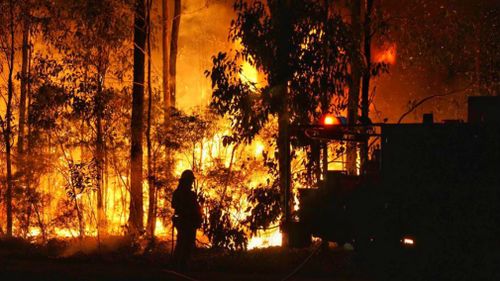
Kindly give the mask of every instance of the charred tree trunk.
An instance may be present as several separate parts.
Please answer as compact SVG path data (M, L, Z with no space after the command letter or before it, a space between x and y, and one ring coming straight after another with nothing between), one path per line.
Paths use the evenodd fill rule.
M323 180L326 181L326 179L328 171L328 143L326 142L322 144L322 168L323 174L322 172Z
M143 198L142 187L143 173L142 169L143 163L143 128L144 94L144 74L145 56L144 52L146 40L146 12L144 0L136 0L135 7L134 32L134 56L132 102L131 131L131 183L130 194L129 217L129 229L132 236L139 235L143 229Z
M169 66L168 31L169 22L168 19L168 4L167 0L162 0L162 60L162 68L163 66L162 72L163 82L162 86L163 90L164 108L164 121L165 125L169 124L170 110L171 105L172 107L169 89Z
M287 97L287 89L285 85L278 86L283 98L283 108L278 116L278 148L279 180L279 184L282 196L282 207L284 228L283 231L283 246L289 246L289 237L288 226L291 221L291 181L290 152L289 129L289 121Z
M176 105L176 76L179 32L181 17L181 0L174 0L174 11L172 23L172 27L170 41L170 49L167 48L168 44L168 29L169 23L168 18L167 3L164 3L164 13L163 42L164 46L163 55L167 59L164 63L164 84L169 86L165 93L166 101L165 123L167 131L171 129L171 120L170 115L173 109ZM166 176L169 180L172 176L173 166L174 158L173 160L172 150L167 146L165 147L166 159ZM168 68L167 66L167 62L168 60Z
M358 111L360 87L361 69L360 53L361 35L361 25L360 21L361 7L361 0L353 0L350 7L351 11L352 40L351 61L351 81L349 89L348 104L348 124L352 126L357 124L358 117ZM347 170L349 174L356 174L357 169L356 165L357 155L357 145L353 142L347 142Z
M102 231L106 229L106 217L104 209L104 204L103 200L104 194L104 158L105 150L103 126L103 114L104 110L103 97L102 98L103 92L104 75L105 69L100 65L100 70L97 77L98 81L98 87L94 103L95 103L96 125L95 123L96 129L95 160L96 164L97 176L96 180L97 186L97 227L99 238L102 233Z
M27 95L29 79L28 75L29 53L29 34L30 30L29 19L29 7L23 7L22 17L23 15L22 34L22 53L20 85L19 107L18 126L17 152L16 163L17 171L21 176L19 180L22 186L26 186L25 191L27 196L30 198L32 197L30 190L27 186L27 171L25 163L24 150L25 134L26 112ZM27 234L30 226L31 204L26 211L26 218L24 227ZM30 203L33 200L29 199Z
M12 144L11 146L12 128L11 122L12 118L12 104L13 88L12 73L12 69L9 69L8 88L8 99L6 109L5 123L3 132L4 136L4 140L6 157L7 186L6 195L5 193L7 220L6 235L11 238L12 235L13 218L12 201L13 184L12 167ZM13 59L11 59L11 63L13 63Z
M13 222L12 197L13 187L11 151L12 147L11 145L12 131L12 114L13 84L14 61L15 53L15 38L14 15L14 4L13 0L9 0L10 24L10 50L8 51L8 88L5 120L3 120L2 128L6 155L7 189L5 194L6 212L7 217L6 234L10 238L12 235Z
M147 115L147 126L146 130L147 146L147 178L149 190L149 204L147 222L147 231L148 235L153 241L155 236L156 216L156 191L154 177L154 173L152 169L152 150L151 129L152 107L152 98L153 100L151 81L151 10L152 0L147 0L147 11L147 77L148 75L147 82L148 80L147 89L148 96Z
M163 61L162 66L163 88L164 110L164 128L168 131L171 125L170 116L172 107L173 107L171 95L169 87L170 76L169 69L170 65L169 48L168 32L169 28L168 9L168 0L162 0L162 53ZM165 149L165 171L166 177L168 180L171 176L173 159L170 148L166 144Z
M270 7L271 12L276 18L278 35L277 42L277 59L282 65L273 78L273 82L275 85L274 89L277 100L281 101L278 112L278 140L277 138L278 152L279 184L281 196L282 220L282 244L286 247L290 246L289 234L289 227L292 220L292 203L291 179L289 126L288 83L290 75L288 66L292 34L293 30L291 19L288 12L292 9L291 1L287 0L277 1L274 5Z
M176 66L177 62L178 46L179 30L181 18L181 0L175 0L174 5L174 16L172 25L171 42L170 48L169 81L170 107L171 106L175 107L176 101Z
M321 177L322 173L321 158L321 144L319 141L315 141L310 145L311 153L310 166L311 168L310 173L310 177L315 180L313 181L318 187Z
M26 155L31 155L33 146L33 142L32 131L31 123L29 122L30 118L31 94L31 65L32 55L33 51L31 42L29 40L28 44L29 48L28 49L27 72L27 82L26 93L27 105L25 115L27 117L26 128L27 133L25 136L27 144L26 151ZM38 226L40 230L42 237L42 241L45 243L47 240L47 233L45 224L42 217L41 202L33 200L31 203L36 216ZM26 187L31 195L32 189L32 183L35 175L31 168L26 171Z
M77 214L77 215L79 230L79 238L82 239L85 235L85 227L83 215L78 203L78 201L75 196L74 200L73 198L74 206L75 210Z
M371 61L371 43L372 35L371 20L373 9L373 0L366 0L365 10L364 31L364 47L363 52L366 66L363 72L362 83L361 106L361 118L365 124L369 119L369 94L370 90L371 68L372 68ZM361 169L361 173L364 174L366 170L366 163L368 160L368 138L365 138L361 144L360 155Z
M21 82L20 93L19 105L18 136L18 145L17 149L18 157L18 163L21 167L23 162L24 148L25 133L26 113L26 109L27 95L29 79L28 73L29 55L29 37L30 27L29 22L26 18L23 25L22 50ZM29 12L25 11L23 16L28 17L29 16Z

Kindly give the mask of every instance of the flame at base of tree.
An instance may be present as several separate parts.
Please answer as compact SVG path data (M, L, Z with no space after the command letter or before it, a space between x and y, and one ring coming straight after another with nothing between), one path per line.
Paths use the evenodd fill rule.
M282 234L278 227L275 227L268 230L258 231L256 236L252 237L249 241L248 244L248 248L249 250L257 248L263 248L277 246L281 246L282 244Z
M197 179L195 189L202 199L206 217L208 221L215 207L221 207L221 216L225 216L230 224L244 232L245 247L253 248L279 245L279 227L266 231L258 231L253 236L246 226L251 207L248 201L248 195L251 190L274 180L268 178L263 155L274 148L268 144L270 139L258 138L250 145L240 145L230 142L227 137L229 133L227 121L217 119L210 115L186 115L179 113L177 117L186 126L182 128L176 128L177 137L183 140L180 144L169 143L173 147L177 146L178 151L175 155L175 166L173 179L163 182L156 178L159 189L158 218L156 225L156 237L161 240L170 240L172 234L170 200L170 194L176 186L176 180L185 169L191 169L195 171ZM87 160L78 147L62 151L54 150L55 155L62 153L57 162L57 169L42 176L39 182L39 191L45 198L40 210L43 229L33 219L28 231L21 231L21 226L17 222L14 232L27 238L35 240L45 238L57 238L96 237L100 235L122 235L127 232L128 206L130 199L128 189L129 178L117 167L107 170L103 194L105 221L103 229L98 230L97 215L97 192L95 185L93 159ZM143 181L144 212L148 209L148 181ZM199 240L212 243L205 232L199 231ZM110 160L110 166L117 165Z

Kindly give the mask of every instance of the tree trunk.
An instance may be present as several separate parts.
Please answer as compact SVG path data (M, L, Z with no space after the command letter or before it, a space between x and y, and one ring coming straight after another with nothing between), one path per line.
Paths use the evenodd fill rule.
M364 49L363 49L366 66L363 72L362 84L361 105L361 113L362 119L365 123L369 118L369 93L370 89L371 69L371 38L372 40L371 18L373 10L373 0L366 0L366 6L364 25ZM366 164L368 160L368 138L366 138L361 142L360 157L361 166L360 170L363 175L366 171Z
M143 150L142 146L143 142L143 123L144 89L144 74L145 56L144 52L146 40L146 21L145 4L144 0L136 0L135 7L134 32L134 56L133 79L132 102L131 131L131 183L130 194L129 217L129 228L131 236L137 236L143 231L143 204L142 181L143 173L142 169L143 163Z
M277 72L272 82L275 86L274 88L277 99L281 101L280 108L278 114L278 140L277 138L278 150L279 184L280 188L282 213L282 221L283 225L282 230L282 242L283 246L287 247L291 246L289 242L289 228L292 216L292 195L290 159L289 119L288 83L291 76L289 72L289 58L292 34L293 30L291 19L288 12L292 9L291 0L284 0L278 1L270 8L272 16L276 17L277 41L277 49L276 53L277 59L281 63L281 67Z
M279 179L279 183L281 194L284 227L283 234L283 246L289 246L289 236L288 227L291 221L291 182L290 153L289 130L289 121L287 97L287 89L285 85L282 85L280 91L283 95L283 108L278 117L278 149Z
M162 0L162 60L162 68L163 66L162 73L163 81L162 88L163 86L164 109L164 121L165 125L169 124L170 110L171 105L172 107L171 100L169 90L169 65L168 32L169 21L168 20L168 5L167 0Z
M360 54L361 34L361 25L360 21L361 5L361 0L351 0L351 18L352 34L351 67L351 81L349 89L348 104L348 124L352 126L356 125L358 118L358 109L360 88L361 68ZM347 142L347 170L349 174L356 174L357 172L356 162L357 158L357 146L355 142Z
M176 101L176 65L177 61L178 47L179 29L181 17L181 0L175 0L174 7L174 16L172 26L171 42L170 51L170 59L169 72L170 76L169 79L169 83L170 105L175 107Z
M162 66L163 88L164 110L164 128L168 131L171 125L170 116L172 107L173 107L170 89L169 90L170 84L170 68L169 46L168 33L169 28L168 9L168 0L162 0L162 53L163 61ZM173 161L172 152L166 144L165 149L165 170L166 178L170 179L172 172L172 165Z
M328 144L327 142L322 144L322 168L323 174L322 172L323 177L323 181L324 179L326 182L326 178L328 173Z
M26 98L27 106L25 110L25 116L27 116L27 122L25 122L27 134L25 136L27 144L26 151L26 155L31 155L33 146L32 129L31 125L29 121L31 100L31 83L30 79L31 69L31 61L33 50L28 39L28 48L27 69L27 73ZM36 201L31 202L34 211L36 215L38 226L40 230L42 237L42 241L45 243L47 240L47 233L45 225L42 217L40 203L42 202ZM34 176L34 172L30 169L26 169L26 188L30 194L33 192L31 187Z
M318 141L314 141L311 145L310 147L311 151L311 164L310 164L312 168L311 173L311 178L313 178L316 185L318 185L320 181L322 173L321 156L322 146L320 142Z
M22 167L24 151L25 128L26 116L26 108L27 94L29 79L28 75L29 43L29 34L30 28L28 20L25 20L23 26L22 51L21 81L20 95L19 106L19 116L18 125L19 129L18 134L18 145L17 149L18 157L18 164ZM25 11L25 16L27 17L29 12Z
M12 206L13 177L12 176L11 142L12 134L12 112L13 86L14 59L15 55L15 39L14 16L14 5L13 0L9 0L10 22L10 47L8 67L8 93L5 118L3 126L3 134L5 146L6 156L7 184L7 188L5 196L7 219L6 234L8 238L12 236L13 221Z
M100 237L104 229L105 232L106 224L106 217L104 209L104 204L103 200L104 188L103 182L104 176L104 136L102 120L103 118L104 105L102 104L103 98L102 100L103 90L104 70L100 70L98 76L98 89L96 95L95 101L96 127L96 148L95 156L97 175L97 224L98 236Z
M25 166L24 147L25 135L26 109L27 95L29 79L28 75L29 53L29 33L30 29L29 20L29 7L23 7L23 17L24 17L22 29L22 59L21 66L20 89L19 106L18 129L17 152L16 163L17 171L21 176L19 179L22 186L26 186L25 192L27 196L31 196L30 190L27 185L27 176L26 174L27 170ZM30 224L30 215L31 206L29 206L27 212L27 216L25 228L28 233Z
M147 138L147 178L149 190L149 204L147 222L147 229L148 235L153 242L155 236L156 216L156 191L155 184L153 176L152 163L152 152L151 129L152 107L152 98L153 100L151 81L151 15L150 17L152 0L148 0L147 9L147 76L148 74L147 82L148 80L147 88L148 98L146 138Z
M78 201L75 196L75 198L73 198L74 207L77 214L78 223L79 229L79 238L82 239L85 235L85 228L83 215L81 210L78 204Z

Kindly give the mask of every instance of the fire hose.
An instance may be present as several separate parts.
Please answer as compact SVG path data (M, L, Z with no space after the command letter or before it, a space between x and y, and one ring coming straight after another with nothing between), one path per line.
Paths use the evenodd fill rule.
M320 244L303 260L303 262L298 265L294 270L281 280L282 281L287 281L300 271L310 260L321 248L321 244Z
M186 275L180 273L172 270L162 270L165 272L178 277L182 278L186 280L193 281L200 281L202 280L195 279Z

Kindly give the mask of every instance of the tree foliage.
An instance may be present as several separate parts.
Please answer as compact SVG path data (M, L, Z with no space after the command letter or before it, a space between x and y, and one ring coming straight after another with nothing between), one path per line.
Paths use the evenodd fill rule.
M247 210L249 213L244 222L248 227L252 234L256 234L258 230L267 229L278 222L281 212L281 207L279 203L280 195L278 183L277 179L278 175L277 163L271 158L269 158L265 152L264 157L265 166L267 167L269 176L264 184L260 184L257 188L251 190L248 199L249 206Z
M321 113L342 110L345 106L342 98L348 78L349 43L348 28L339 15L330 15L323 5L323 1L293 1L293 9L280 9L281 1L246 1L238 0L234 6L237 16L231 25L229 38L234 42L239 42L243 47L230 53L222 52L213 57L213 65L211 70L205 73L212 80L213 95L211 105L219 114L227 116L231 119L234 132L239 139L249 141L260 131L271 115L275 115L281 110L283 97L279 96L275 88L280 83L286 82L290 104L289 111L292 124L308 124L319 117ZM266 85L259 85L247 82L241 78L242 69L241 64L243 60L250 62L267 78ZM281 41L284 32L290 35L286 40L286 50L277 50L284 45ZM279 58L279 52L285 52L284 58Z

